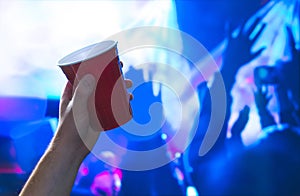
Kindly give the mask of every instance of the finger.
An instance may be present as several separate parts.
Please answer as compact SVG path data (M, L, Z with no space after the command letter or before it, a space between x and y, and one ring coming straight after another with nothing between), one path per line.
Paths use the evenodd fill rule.
M262 85L261 91L261 95L262 97L266 97L266 96L268 93L268 86L266 85Z
M249 118L249 114L250 108L247 106L245 106L239 113L238 119L237 119L232 128L232 131L236 133L234 134L240 134L244 129L247 123Z
M257 97L261 97L263 92L263 88L264 87L261 86L257 87L257 89L255 93L256 98Z
M268 87L266 85L264 89L262 89L262 96L266 98L268 93Z
M242 113L244 115L248 115L250 111L250 107L247 105L243 108Z
M227 39L230 40L234 37L232 35L233 33L233 26L231 22L227 21L225 25L225 31Z
M261 18L256 18L255 21L254 21L246 32L246 36L249 37L257 26L258 24L261 20Z
M238 36L244 35L243 34L245 30L245 26L247 22L247 20L243 22L240 28L240 30L238 34Z
M267 103L271 100L272 96L273 95L270 95L266 97L266 103Z
M95 79L92 75L88 74L87 74L80 80L76 89L74 93L73 99L73 103L72 107L73 111L77 115L78 119L85 119L89 116L88 107L88 100L93 91L94 91L95 87L96 84Z
M269 4L260 11L262 11L259 15L260 18L265 18L265 16L270 12L268 11L273 10L273 7L279 2L273 2Z
M88 74L83 77L82 78L79 82L74 93L74 101L77 101L83 103L87 102L89 96L93 91L95 87L95 77L90 74Z
M126 88L128 88L132 87L133 83L132 80L126 79L125 78L125 82Z
M260 55L266 48L267 47L264 47L260 49L256 52L252 54L252 59L254 59Z
M66 109L69 103L72 98L72 84L68 81L61 96L60 103L60 113L63 113Z
M290 46L293 50L293 53L296 49L295 46L296 46L294 37L292 31L292 29L290 27L286 26L287 35L289 44Z
M257 38L258 39L265 28L266 26L265 22L261 27L258 32L254 37L252 40L252 43L256 42Z

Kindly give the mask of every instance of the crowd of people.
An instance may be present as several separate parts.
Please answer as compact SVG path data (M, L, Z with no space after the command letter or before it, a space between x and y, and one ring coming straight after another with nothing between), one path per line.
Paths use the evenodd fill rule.
M273 66L259 66L254 69L254 79L256 87L254 91L255 105L259 116L261 128L261 133L257 139L257 141L249 146L244 145L241 134L245 127L249 119L250 106L246 106L240 111L239 116L231 128L231 137L227 139L226 134L228 126L228 117L230 114L230 108L227 109L226 120L224 125L218 142L208 154L203 157L197 156L200 142L204 135L202 130L206 130L209 119L210 111L209 107L203 108L201 112L199 129L190 148L190 160L193 170L192 174L193 182L200 194L205 195L296 195L300 192L298 184L299 180L299 166L300 160L298 156L300 143L299 126L299 82L291 82L299 80L299 50L297 50L295 40L290 27L286 27L286 32L291 50L291 60L288 62L278 62ZM238 69L244 64L252 60L260 54L265 48L259 49L254 55L250 50L252 45L264 30L265 25L261 26L254 38L250 40L249 36L252 32L259 21L258 19L247 30L242 26L237 36L233 38L229 38L227 49L224 54L224 59L222 72L227 92L227 104L230 105L232 100L230 93ZM279 106L279 121L275 119L275 115L270 112L268 108L268 104L272 96L275 96ZM274 89L273 95L268 92L269 87ZM203 102L209 102L209 94ZM210 104L202 104L206 106Z

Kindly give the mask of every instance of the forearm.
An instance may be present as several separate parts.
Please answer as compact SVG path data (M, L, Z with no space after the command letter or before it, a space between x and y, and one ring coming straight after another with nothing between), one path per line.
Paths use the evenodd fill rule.
M54 139L51 143L48 149L44 155L40 160L38 164L25 185L20 195L23 196L31 195L29 196L52 195L58 196L63 195L70 195L77 172L81 163L85 156L85 153L80 152L76 152L76 149L70 149L65 145L58 140Z
M216 72L214 76L214 80L211 86L211 89L214 89L221 92L223 90L225 90L226 95L225 95L227 107L226 108L226 114L229 115L230 115L230 107L232 103L231 90L234 84L235 80L235 74L230 72L228 73L224 72L226 71L221 70L220 72ZM219 84L216 84L219 82L220 84L221 80L224 84L224 86ZM219 89L223 87L226 89Z

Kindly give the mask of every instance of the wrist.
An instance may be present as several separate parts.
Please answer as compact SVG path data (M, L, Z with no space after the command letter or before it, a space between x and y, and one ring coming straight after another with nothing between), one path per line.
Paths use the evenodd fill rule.
M270 113L270 112L266 107L262 106L261 107L257 107L258 113L258 114L262 116L267 115L271 114Z
M238 71L240 67L239 63L237 63L234 61L232 61L224 60L222 64L222 68L221 72L225 72L226 74L231 76L235 76Z
M74 138L68 135L60 133L60 130L57 130L57 134L54 137L50 145L50 149L61 156L74 161L74 163L81 163L83 160L89 153L90 152L81 139L80 136Z
M67 145L62 142L59 142L53 141L50 146L49 151L55 155L57 159L61 159L66 164L70 164L74 166L78 165L79 166L84 159L88 153L88 152L80 148L76 148L75 146Z
M229 92L232 88L235 82L236 76L236 72L235 72L231 70L226 70L222 69L220 73L221 73L224 83L225 86L227 91Z

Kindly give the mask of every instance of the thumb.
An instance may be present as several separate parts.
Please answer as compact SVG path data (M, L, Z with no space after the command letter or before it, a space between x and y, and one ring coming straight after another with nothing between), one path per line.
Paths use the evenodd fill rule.
M253 54L251 55L251 59L254 59L260 55L266 48L267 47L264 47L260 49Z

